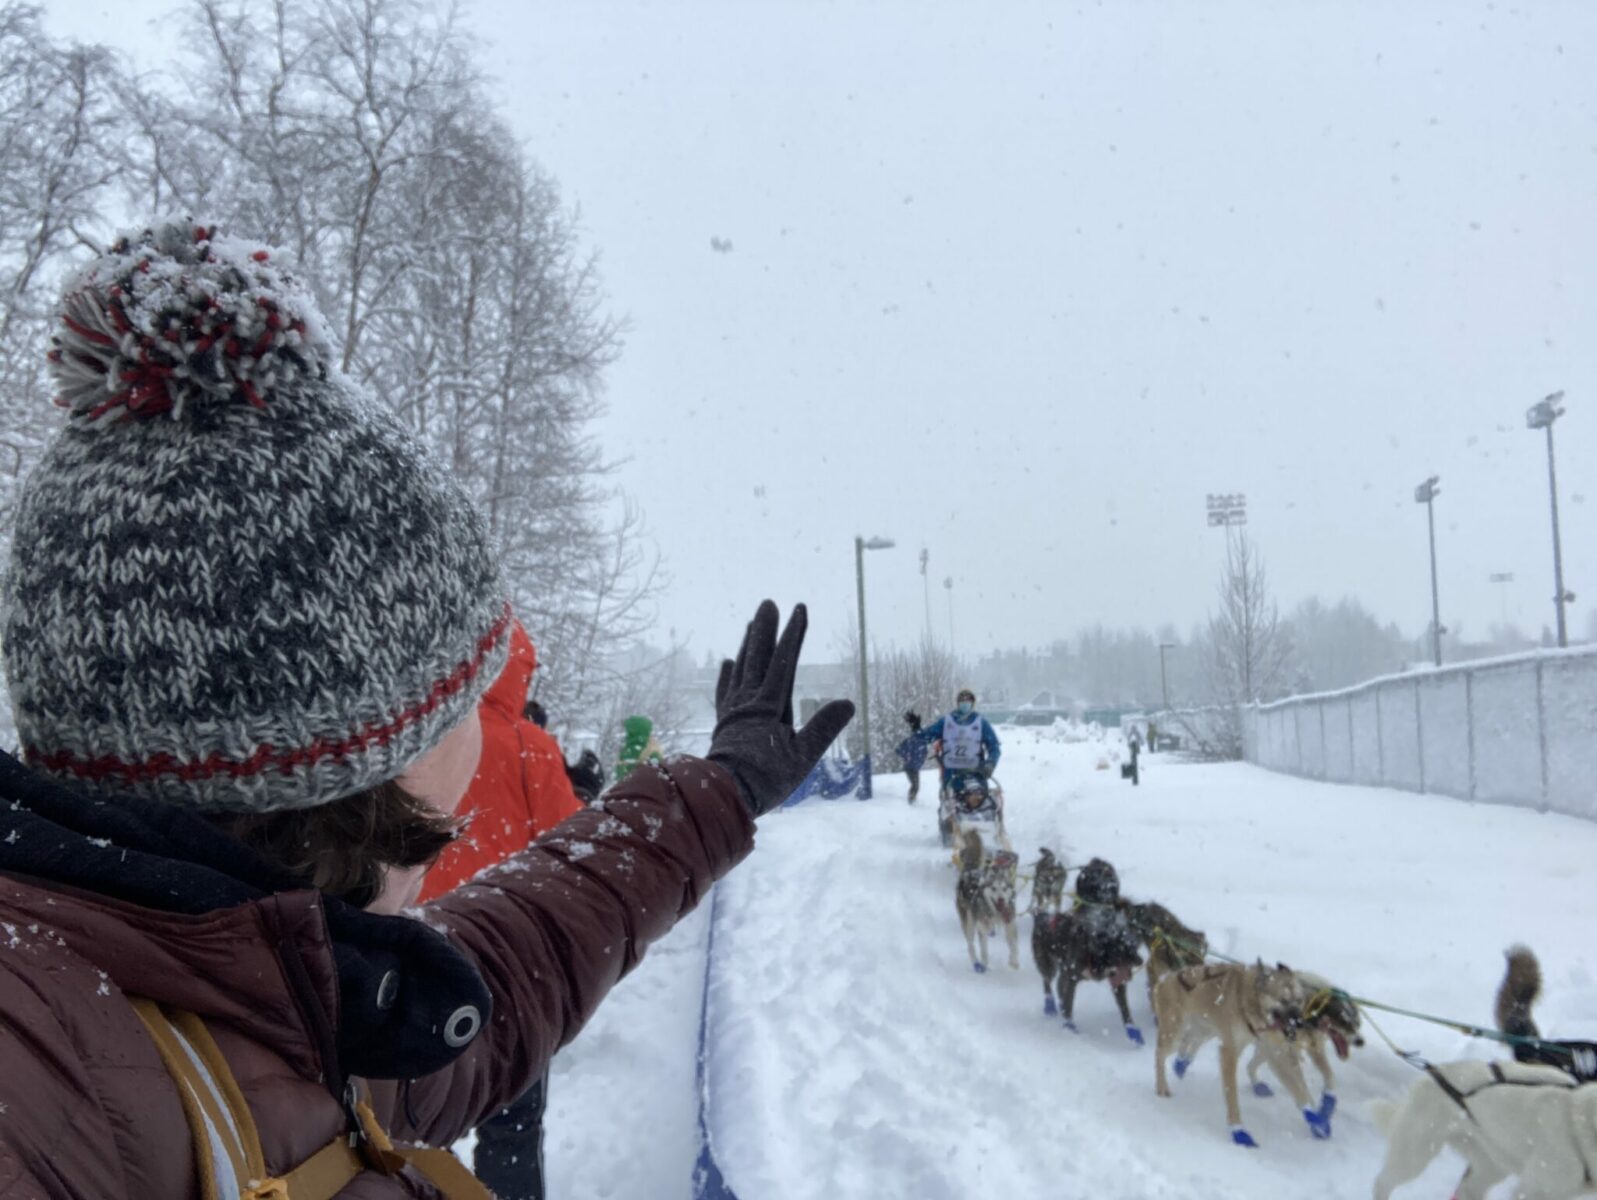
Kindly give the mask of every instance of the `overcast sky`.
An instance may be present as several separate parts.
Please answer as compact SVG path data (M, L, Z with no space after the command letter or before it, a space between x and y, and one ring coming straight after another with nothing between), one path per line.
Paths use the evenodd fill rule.
M1578 593L1571 632L1583 636L1597 591L1597 82L1597 6L1589 3L1046 3L543 2L470 8L507 114L580 211L615 310L631 322L625 355L610 373L603 444L626 464L618 480L643 507L674 578L662 617L698 651L728 652L760 596L810 602L817 655L830 653L854 606L853 535L895 537L898 548L866 556L872 635L907 643L926 623L918 550L930 550L933 630L948 636L948 575L959 651L1044 642L1091 622L1188 625L1208 610L1224 541L1204 523L1207 492L1242 492L1281 602L1349 594L1416 634L1430 617L1425 521L1412 489L1435 472L1443 622L1477 635L1503 611L1534 632L1553 618L1545 441L1525 428L1524 409L1551 390L1568 389L1570 414L1557 426L1566 582ZM46 0L58 29L101 40L139 6ZM164 43L144 32L125 38L146 65Z

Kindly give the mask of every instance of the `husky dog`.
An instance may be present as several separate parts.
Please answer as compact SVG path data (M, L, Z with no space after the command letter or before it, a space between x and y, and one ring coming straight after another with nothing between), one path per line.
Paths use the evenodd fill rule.
M1073 1010L1076 987L1083 978L1110 983L1128 1038L1140 1046L1144 1037L1132 1020L1126 995L1127 982L1141 962L1137 937L1126 916L1115 903L1118 898L1118 878L1111 864L1095 857L1078 876L1076 908L1070 913L1036 915L1031 944L1034 960L1041 975L1045 994L1044 1013L1062 1015L1066 1029L1075 1031Z
M1334 1074L1325 1049L1326 1041L1330 1042L1338 1058L1345 1062L1349 1056L1349 1047L1361 1047L1365 1044L1360 1031L1361 1020L1358 1008L1342 991L1321 977L1308 972L1298 971L1297 975L1306 992L1302 1035L1295 1044L1314 1064L1322 1079L1322 1094L1317 1111L1327 1122L1336 1109ZM1254 1094L1263 1097L1273 1095L1270 1087L1259 1078L1260 1069L1268 1060L1263 1048L1257 1044L1246 1071Z
M1537 958L1527 946L1515 945L1505 952L1507 967L1496 997L1495 1013L1499 1030L1511 1037L1536 1040L1515 1042L1513 1049L1515 1059L1522 1063L1537 1063L1561 1069L1581 1083L1597 1082L1597 1043L1585 1041L1556 1041L1543 1039L1530 1012L1541 993L1541 972Z
M1154 1008L1158 1025L1156 1061L1156 1091L1161 1098L1170 1096L1165 1060L1176 1051L1174 1070L1183 1078L1197 1049L1210 1038L1219 1037L1221 1079L1232 1140L1240 1146L1257 1147L1257 1143L1242 1125L1235 1077L1242 1052L1251 1044L1259 1047L1273 1071L1297 1101L1315 1138L1330 1137L1330 1118L1311 1106L1295 1043L1303 1027L1303 1010L1308 996L1298 975L1282 963L1268 968L1261 961L1252 966L1233 964L1188 967L1165 975L1154 988Z
M1056 858L1052 850L1042 846L1033 879L1031 909L1035 913L1058 913L1062 908L1064 888L1066 884L1067 870L1063 862Z
M961 831L958 857L960 870L956 887L956 907L975 971L982 974L988 969L987 938L996 934L997 926L1002 925L1009 948L1009 964L1012 970L1019 967L1015 901L1018 857L1010 850L1000 850L989 857L977 829L968 828Z
M1389 1140L1384 1166L1374 1184L1374 1200L1389 1200L1393 1189L1420 1175L1445 1144L1461 1154L1469 1164L1454 1200L1484 1200L1489 1190L1511 1175L1517 1177L1520 1200L1565 1200L1597 1191L1597 1086L1580 1084L1556 1067L1510 1062L1459 1062L1429 1067L1401 1103L1376 1102L1370 1114Z
M1122 901L1122 905L1139 939L1149 949L1146 972L1150 1006L1155 985L1163 975L1186 967L1199 965L1203 962L1208 950L1206 935L1185 925L1168 909L1158 903Z
M1092 904L1114 906L1119 904L1120 899L1118 875L1114 867L1106 861L1095 857L1081 869L1078 875L1076 891L1077 905Z

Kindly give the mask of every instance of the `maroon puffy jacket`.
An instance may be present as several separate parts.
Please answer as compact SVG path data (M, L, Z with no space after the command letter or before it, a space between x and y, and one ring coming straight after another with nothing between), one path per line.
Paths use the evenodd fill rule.
M173 1083L124 994L143 996L199 1015L215 1037L259 1125L267 1167L277 1175L298 1165L342 1132L345 1120L329 1086L331 1043L310 1012L339 1013L339 968L323 900L315 891L281 892L195 916L169 912L21 875L15 853L0 874L0 1198L7 1200L184 1200L198 1195L190 1133ZM699 902L711 884L753 849L753 822L730 777L710 763L681 759L661 769L635 772L596 808L582 811L503 865L419 911L475 966L493 999L493 1019L449 1066L415 1080L373 1083L374 1107L397 1140L445 1146L522 1092L559 1047L572 1040L608 990L638 962L645 948ZM410 1171L400 1176L360 1175L339 1194L347 1200L437 1196L424 1180Z

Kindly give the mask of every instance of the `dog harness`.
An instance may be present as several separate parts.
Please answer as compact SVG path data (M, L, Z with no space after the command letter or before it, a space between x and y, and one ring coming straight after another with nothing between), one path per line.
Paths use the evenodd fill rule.
M1466 1092L1459 1089L1436 1067L1428 1062L1421 1062L1422 1068L1445 1094L1459 1107L1473 1124L1479 1125L1478 1121L1466 1102L1471 1098L1495 1086L1542 1087L1553 1087L1568 1090L1577 1089L1584 1085L1573 1079L1563 1082L1511 1079L1505 1075L1499 1062L1493 1061L1488 1065L1492 1079ZM1581 1159L1584 1172L1584 1186L1589 1189L1594 1183L1592 1164L1581 1154Z
M1545 1080L1532 1080L1510 1079L1505 1075L1499 1062L1488 1063L1492 1079L1466 1092L1457 1088L1438 1068L1428 1062L1422 1063L1422 1068L1445 1094L1459 1106L1471 1120L1475 1119L1467 1104L1467 1100L1494 1086L1551 1087L1573 1089L1582 1086L1573 1078L1565 1082L1556 1082Z

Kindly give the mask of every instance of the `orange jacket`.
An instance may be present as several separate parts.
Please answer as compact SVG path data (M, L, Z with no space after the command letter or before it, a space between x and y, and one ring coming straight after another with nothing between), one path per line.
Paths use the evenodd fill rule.
M479 703L483 742L478 770L459 809L459 816L472 815L464 836L447 849L425 877L418 902L426 902L448 892L526 846L539 835L582 808L566 773L563 755L554 737L522 716L530 681L537 664L534 646L518 620L512 627L510 654L504 670Z

